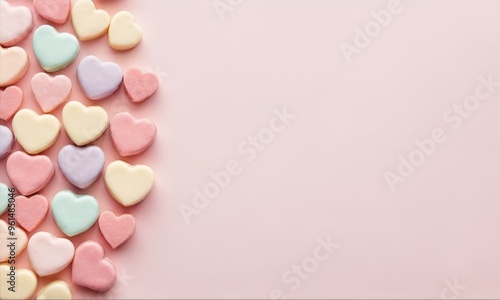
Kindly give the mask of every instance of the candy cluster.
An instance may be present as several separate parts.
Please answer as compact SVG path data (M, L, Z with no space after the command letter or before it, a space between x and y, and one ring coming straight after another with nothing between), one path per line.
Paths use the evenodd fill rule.
M102 106L87 106L71 97L73 82L64 73L54 76L47 74L65 69L77 60L82 42L95 39L107 33L109 47L118 51L130 50L142 41L142 32L130 12L120 11L112 17L106 11L96 8L94 2L89 0L78 0L72 5L70 0L33 0L33 10L52 25L47 24L34 28L34 15L29 7L11 5L8 1L0 1L0 88L0 118L8 123L0 126L0 158L6 159L6 171L12 187L0 182L0 214L8 213L8 223L0 219L0 299L26 299L32 297L38 288L38 277L54 275L71 265L72 283L99 292L106 292L116 281L116 271L113 263L105 257L104 248L95 241L82 242L76 249L71 238L85 232L97 222L104 238L114 250L128 240L135 232L135 218L129 214L118 216L110 211L100 212L99 200L84 192L102 176L111 197L125 207L133 206L145 199L153 188L154 174L150 167L143 165L131 165L123 160L115 160L106 165L105 152L97 145L91 144L107 130L118 155L125 158L143 153L154 143L157 129L151 120L137 118L128 112L120 112L111 117ZM77 68L77 80L86 98L97 101L111 96L123 85L129 99L135 103L143 102L152 96L159 87L158 76L134 68L123 72L121 67L113 62L103 62L96 56L90 55L80 59ZM32 47L37 61L44 72L37 73L31 79L31 91L42 113L22 107L25 90L14 85L27 73L30 59L27 51L16 45L32 34ZM73 299L72 289L68 283L57 279L43 287L37 294L37 299ZM57 171L55 164L71 185L81 190L82 194L76 194L67 189L58 192L50 201L39 192L50 183ZM15 269L15 292L8 283L13 271L8 259L26 250L33 271L26 269ZM73 143L59 149L57 164L42 152L52 147L60 135L62 127ZM57 237L51 233L35 230L45 219L50 210L58 227L67 237ZM58 32L55 26L65 24L70 17L76 35ZM61 120L50 113L62 106ZM7 252L9 241L16 237L16 247ZM24 151L11 152L16 141Z

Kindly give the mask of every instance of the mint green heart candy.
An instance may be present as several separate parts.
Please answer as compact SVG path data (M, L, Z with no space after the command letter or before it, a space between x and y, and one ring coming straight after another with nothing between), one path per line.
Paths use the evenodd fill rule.
M48 72L54 72L62 69L70 65L77 58L80 48L79 42L74 35L67 33L60 33L53 27L49 25L42 25L35 30L33 37L33 48L36 56L42 68Z
M9 194L9 190L8 186L2 183L0 183L0 214L2 214L6 211L8 204Z
M93 197L89 195L77 195L67 189L56 194L53 199L51 205L52 214L58 226L67 236L71 237L87 231L96 221L99 214L99 206L97 200Z

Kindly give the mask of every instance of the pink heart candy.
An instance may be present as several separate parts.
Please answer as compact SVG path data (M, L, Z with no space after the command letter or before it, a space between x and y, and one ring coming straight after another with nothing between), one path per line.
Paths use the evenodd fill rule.
M125 214L118 217L113 212L107 211L101 214L99 218L99 227L102 234L106 240L112 247L114 249L116 248L128 240L132 236L135 231L135 220L133 216L129 214Z
M155 93L158 88L159 84L159 80L157 75L153 73L144 73L138 69L130 69L125 73L124 78L124 86L127 93L132 102L141 102L147 99Z
M64 75L60 75L53 77L45 73L41 72L33 76L31 80L31 86L36 100L41 108L43 112L47 113L52 111L66 101L69 97L72 89L72 85L71 81L68 77Z
M157 130L153 122L147 119L137 119L128 112L121 112L114 116L110 123L110 132L113 144L121 156L126 156L135 155L143 152L154 142Z
M16 151L8 157L6 164L6 171L12 183L22 195L30 195L39 191L49 183L54 174L54 167L49 157L44 155L36 155L32 156L20 151Z
M44 18L48 20L57 24L64 24L66 21L69 15L71 7L71 0L34 0L33 5L37 13Z
M114 266L110 260L104 256L104 250L101 245L93 241L88 241L81 244L76 250L73 262L72 271L72 280L74 284L91 289L97 292L104 292L110 289L114 284L116 280L116 271Z
M18 224L22 226L25 229L30 232L36 228L45 218L47 214L49 207L49 202L44 196L40 195L35 195L29 198L24 196L17 196L15 199L16 209L16 213L15 218Z
M23 92L19 87L15 86L8 86L4 91L0 91L0 119L7 121L18 111L22 103L23 99Z

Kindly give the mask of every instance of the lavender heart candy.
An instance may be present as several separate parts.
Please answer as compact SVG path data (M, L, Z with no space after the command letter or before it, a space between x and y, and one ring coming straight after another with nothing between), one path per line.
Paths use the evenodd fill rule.
M7 127L2 125L0 125L0 158L2 158L6 156L11 152L14 140L13 134L11 130Z
M80 62L77 69L77 76L81 87L87 97L93 100L97 100L105 98L114 93L119 87L123 78L123 72L118 64L111 62L102 62L96 57L91 55L83 58Z
M99 146L92 146L80 147L72 145L67 145L61 149L58 155L58 161L59 167L68 181L77 187L83 189L88 187L98 178L102 171L105 163L105 157L104 153Z

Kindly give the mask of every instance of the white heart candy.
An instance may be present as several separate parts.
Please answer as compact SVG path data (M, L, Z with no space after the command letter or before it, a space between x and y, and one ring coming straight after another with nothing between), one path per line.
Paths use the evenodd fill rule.
M65 129L69 137L76 145L81 146L89 143L97 139L109 126L109 118L105 110L99 106L90 106L88 107L77 101L69 101L64 107L62 113L62 121Z
M49 300L53 299L62 300L69 300L73 299L72 290L66 282L60 280L56 280L48 284L41 289L38 294L36 300Z
M26 299L30 298L37 289L38 281L36 276L31 270L25 269L20 269L16 268L13 270L11 266L6 264L0 264L0 299ZM15 279L13 283L12 279Z
M54 144L60 132L61 126L60 122L55 116L48 114L39 115L35 112L29 109L22 109L16 113L12 121L12 126L14 135L19 143L28 154L36 154L45 150Z
M17 257L26 247L28 240L28 238L24 230L19 227L14 227L14 230L9 230L9 224L2 220L0 220L0 262L8 262L16 256ZM3 286L3 281L0 281L0 286ZM16 238L16 240L9 240L9 238ZM0 297L1 300L5 298ZM12 232L14 235L9 234ZM14 245L11 244L14 243Z
M73 244L70 240L63 238L58 238L47 232L38 232L30 238L28 245L28 253L31 264L35 272L40 276L45 276L54 274L60 272L70 264L74 256L75 249Z
M71 13L72 23L79 40L84 41L94 39L104 34L108 29L110 22L110 16L106 11L102 10L96 10L95 6L93 1L87 0L78 0L73 6Z
M144 165L137 165L133 166L121 160L117 160L109 164L106 169L104 178L106 186L113 198L126 207L131 206L140 202L148 195L152 188L154 183L154 173L152 169Z
M108 40L110 47L116 50L127 50L133 48L139 44L142 39L142 31L140 27L135 23L133 15L125 11L121 11L114 15L112 19L109 27Z

